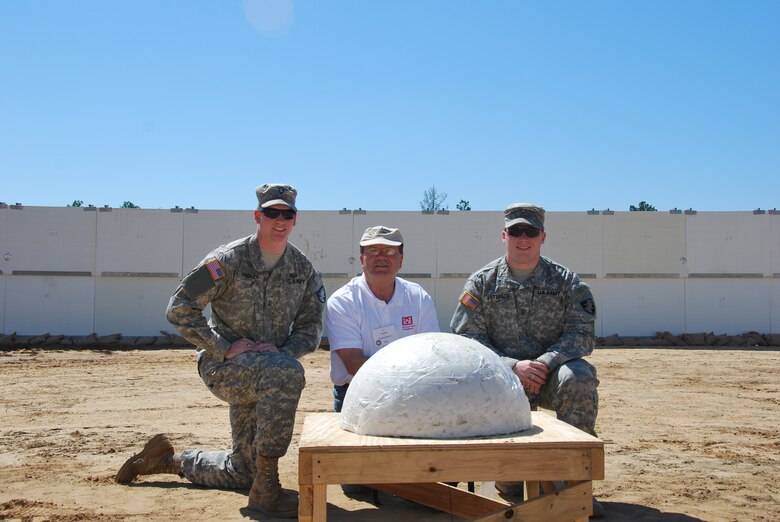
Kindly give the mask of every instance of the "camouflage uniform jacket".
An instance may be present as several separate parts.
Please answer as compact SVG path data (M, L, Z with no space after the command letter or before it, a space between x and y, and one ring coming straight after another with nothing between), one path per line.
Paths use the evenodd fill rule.
M471 275L467 281L451 322L453 332L475 339L497 353L510 366L519 360L535 359L546 364L552 370L569 360L591 354L595 343L594 333L595 305L589 287L571 270L543 256L530 276L520 284L513 279L505 257L501 257Z
M271 343L281 352L296 358L317 349L322 333L322 318L326 294L320 275L301 251L289 243L273 270L268 271L262 258L257 238L254 234L214 249L194 270L184 277L169 303L166 314L168 320L181 335L198 347L198 358L208 357L221 363L225 353L232 343L242 338ZM211 304L211 319L207 322L202 309Z

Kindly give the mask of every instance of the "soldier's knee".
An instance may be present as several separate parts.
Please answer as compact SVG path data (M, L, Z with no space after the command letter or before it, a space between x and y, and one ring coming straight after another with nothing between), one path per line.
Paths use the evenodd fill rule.
M557 375L559 385L559 389L564 390L587 392L594 391L599 383L597 376L596 369L586 361L579 359L575 359L565 363L558 368Z
M576 381L597 381L597 373L595 367L583 359L573 359L561 365L558 369L558 376L561 381L573 380Z
M288 357L277 365L278 376L285 385L286 388L301 391L305 385L305 376L304 369L300 362L292 357Z

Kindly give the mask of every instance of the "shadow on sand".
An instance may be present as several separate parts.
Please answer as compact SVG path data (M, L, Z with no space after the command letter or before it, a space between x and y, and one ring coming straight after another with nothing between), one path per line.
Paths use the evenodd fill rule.
M611 522L633 522L637 521L648 522L703 522L703 519L679 513L668 512L664 512L654 508L637 504L633 504L617 502L606 502L602 500L601 503L605 511L605 515L601 520Z

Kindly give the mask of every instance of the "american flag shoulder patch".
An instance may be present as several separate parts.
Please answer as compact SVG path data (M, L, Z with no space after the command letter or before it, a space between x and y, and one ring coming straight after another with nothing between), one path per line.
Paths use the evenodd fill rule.
M464 291L459 301L462 304L469 309L473 311L479 306L480 302L474 295L467 291Z
M210 258L205 264L210 274L213 281L218 281L225 277L225 274L223 269L217 258Z

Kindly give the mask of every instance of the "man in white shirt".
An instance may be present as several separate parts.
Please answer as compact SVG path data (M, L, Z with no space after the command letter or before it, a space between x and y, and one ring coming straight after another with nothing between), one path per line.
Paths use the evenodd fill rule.
M440 331L433 300L420 285L397 277L403 262L403 239L399 229L382 226L375 226L367 228L360 241L360 258L363 274L355 278L335 292L327 301L326 327L330 349L331 362L330 373L334 386L334 410L340 412L350 382L361 366L373 355L396 339L419 333Z

